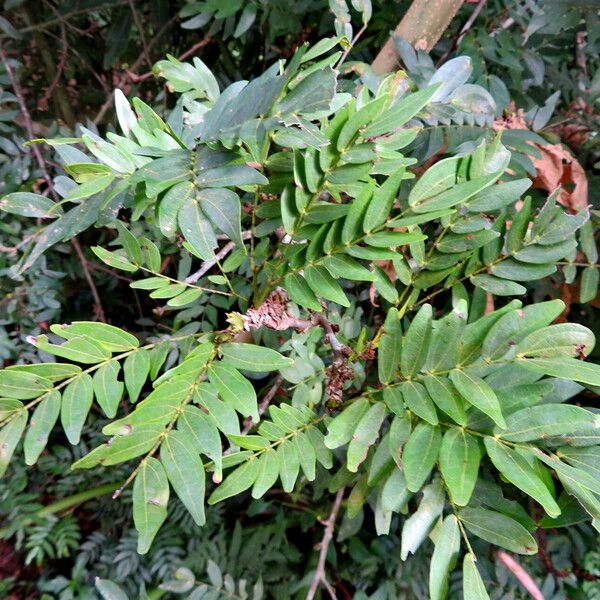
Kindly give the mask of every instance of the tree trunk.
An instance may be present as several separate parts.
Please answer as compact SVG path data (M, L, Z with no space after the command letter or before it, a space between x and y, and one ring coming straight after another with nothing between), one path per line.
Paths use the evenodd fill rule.
M412 4L394 31L398 35L403 38L416 48L429 52L437 42L463 3L463 0L413 0ZM373 62L372 67L376 73L381 74L396 70L399 65L399 56L391 36Z

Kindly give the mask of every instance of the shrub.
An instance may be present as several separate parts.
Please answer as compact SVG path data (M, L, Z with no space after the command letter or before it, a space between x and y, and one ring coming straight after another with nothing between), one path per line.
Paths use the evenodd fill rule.
M12 365L0 371L0 468L5 471L22 437L25 463L35 465L58 421L71 445L79 444L87 420L106 440L73 463L72 469L95 469L105 475L115 465L130 464L129 475L114 485L116 498L131 484L138 553L146 554L167 517L170 495L176 495L198 526L205 523L204 496L211 505L248 492L257 500L280 485L286 494L305 485L330 490L332 507L325 529L330 533L342 503L348 520L360 519L369 505L376 533L388 534L395 514L402 514L401 557L413 555L430 534L434 542L429 573L429 594L434 599L446 597L449 574L462 556L464 598L488 598L472 546L474 537L525 556L536 552L535 527L560 527L585 510L596 528L600 507L598 414L594 410L565 402L583 390L600 387L600 367L584 359L594 349L594 333L578 323L556 322L565 308L560 299L522 304L528 285L549 276L573 280L580 265L597 280L597 256L588 208L571 215L557 201L557 194L530 193L518 147L509 149L489 126L495 115L495 100L483 87L469 83L470 60L460 56L422 80L395 75L365 83L340 75L338 38L327 38L312 47L303 44L286 64L276 63L255 80L234 82L223 90L204 62L183 63L171 57L155 66L176 98L166 121L140 99L129 100L117 89L115 103L121 133L108 132L105 138L82 126L80 137L49 139L66 174L53 182L56 199L25 191L5 195L0 208L10 214L49 220L11 271L16 278L28 274L51 247L93 227L101 228L93 253L114 273L130 279L130 288L158 302L150 335L131 325L86 321L50 325L49 332L28 339L37 349L36 362ZM431 128L445 120L473 125L472 139L457 144L452 155L425 167L414 158ZM60 527L66 549L79 541L66 521L38 528L41 537ZM536 518L506 497L529 497L536 505ZM195 588L194 576L180 570L181 592ZM109 580L97 583L105 597L120 593ZM208 567L213 586L224 585L217 565ZM315 585L327 582L320 561Z

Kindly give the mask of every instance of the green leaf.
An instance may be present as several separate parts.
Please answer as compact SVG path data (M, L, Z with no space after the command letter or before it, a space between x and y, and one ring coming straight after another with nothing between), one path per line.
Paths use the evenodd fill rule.
M15 192L3 196L0 202L0 210L12 214L26 217L41 218L49 217L54 218L58 217L63 212L61 207L57 205L50 199L44 196L27 192Z
M350 303L341 287L337 282L324 267L318 265L308 266L305 270L305 278L307 283L314 293L326 299L346 307L350 307Z
M381 402L375 402L359 420L348 447L347 454L347 467L350 472L357 472L360 464L366 459L369 448L373 445L379 436L379 431L387 413L385 404Z
M299 457L301 467L308 481L314 481L316 477L316 460L317 458L316 451L306 433L302 432L299 432L294 436L293 441L296 446L296 451Z
M397 130L403 126L428 104L433 96L440 86L437 84L402 97L399 101L387 109L362 131L363 137L373 137L388 133Z
M193 183L189 181L185 181L175 185L168 190L160 202L158 209L158 222L161 232L167 237L171 237L176 233L177 223L177 217L180 209L183 205L194 201L196 189Z
M388 275L383 269L376 265L374 267L374 285L377 291L377 293L391 303L397 303L399 299L399 295L395 286Z
M293 360L283 356L278 352L269 348L258 346L254 344L242 343L228 343L220 346L220 351L226 363L234 367L248 371L259 372L267 372L289 367L293 364Z
M402 529L401 540L401 558L404 562L410 553L414 554L430 532L442 512L445 501L445 495L441 483L437 480L424 488L422 498L418 508L405 522Z
M195 181L198 188L224 188L230 186L241 186L258 184L263 185L268 184L268 179L254 168L244 164L231 164L223 166L199 171Z
M568 256L575 250L577 243L575 239L569 239L555 245L547 246L528 244L514 254L514 257L521 262L537 264L542 264L556 262L563 258Z
M241 232L241 204L238 196L235 192L222 188L220 189L206 189L198 191L197 196L201 208L212 224L225 234L241 248L244 248Z
M129 272L134 272L138 270L138 267L130 262L122 255L116 252L112 252L98 246L94 246L90 248L100 260L109 266L117 269Z
M436 322L435 327L433 328L431 341L425 367L425 370L431 372L443 371L455 366L457 358L460 340L466 324L468 310L466 301L462 300L456 304L453 310L442 319Z
M402 340L402 329L397 309L392 308L388 311L383 328L383 333L380 339L377 358L379 381L382 383L389 383L394 377L399 366Z
M365 398L362 398L352 403L333 419L328 423L327 428L328 432L324 440L325 446L330 449L334 449L347 444L350 440L356 428L357 424L369 408L369 401Z
M119 239L130 261L137 266L141 265L143 261L142 258L141 246L138 240L121 221L116 220L115 224L119 233Z
M543 278L556 272L556 266L554 263L546 264L534 264L517 261L515 258L508 258L497 264L492 266L490 270L492 274L498 277L514 281L531 281Z
M335 93L336 83L336 73L329 67L323 69L319 69L302 78L300 81L275 107L277 112L282 115L300 112L307 113L323 110L327 110Z
M208 504L212 505L228 498L239 494L251 487L256 480L260 472L259 460L253 458L240 466L231 473L228 476L213 492L209 498Z
M527 289L523 286L513 281L496 277L492 275L483 274L470 277L470 280L473 285L493 294L497 296L503 296L522 295L526 293Z
M556 453L559 458L566 459L568 463L575 467L583 470L600 480L600 446L582 447L575 447L565 446L557 449Z
M25 461L27 465L34 465L46 445L51 432L59 416L61 403L61 394L57 391L53 391L45 398L38 405L32 415L24 440L24 445Z
M362 127L369 123L383 111L385 106L389 99L388 95L385 94L371 100L365 104L346 121L339 134L337 140L337 149L341 152L350 146Z
M129 598L122 588L110 580L102 579L96 576L95 582L95 586L98 591L104 600L129 600ZM116 92L121 91L117 89Z
M140 555L147 553L158 531L167 517L167 506L169 498L169 485L166 473L162 465L157 459L150 457L142 461L142 466L135 479L133 487L133 515L135 527L138 532L138 539L137 550Z
M561 511L558 505L548 489L534 468L526 459L517 452L506 447L499 441L487 435L484 439L487 452L493 464L504 477L514 485L537 501L552 518L559 515Z
M344 224L342 230L341 237L343 244L350 244L355 240L362 236L363 228L363 220L372 198L376 185L373 180L369 180L368 184L362 187L360 192L350 204L349 212L344 220Z
M291 300L295 303L320 313L323 309L318 300L315 294L311 289L305 279L297 273L290 273L285 278L283 283L290 296Z
M580 295L579 302L583 304L584 303L591 302L597 296L600 278L600 271L597 265L593 265L583 269L580 284Z
M12 365L6 368L10 371L18 371L28 373L42 377L54 382L63 380L81 373L81 368L77 365L62 363L33 363L35 364L21 365Z
M430 600L445 600L448 588L448 578L449 574L455 567L460 549L460 541L461 537L457 518L453 515L449 515L444 520L438 532L433 553L430 566L429 579Z
M506 236L506 246L508 254L512 254L519 250L523 245L523 241L527 232L531 213L531 197L528 196L523 202L521 207L515 214L510 227Z
M404 411L403 413L394 417L390 426L388 447L391 456L398 466L399 468L403 468L402 457L403 448L411 432L411 422L410 413Z
M278 452L272 449L270 449L261 454L258 460L259 465L258 470L258 474L254 483L252 491L252 497L256 499L260 498L270 489L274 486L279 476L280 468L279 460L280 456Z
M177 422L178 429L184 433L188 439L190 439L197 449L208 457L214 464L214 471L213 480L217 483L222 481L222 447L221 440L217 426L217 421L213 414L208 414L196 406L185 406ZM237 425L237 417L231 408L232 413Z
M111 352L103 345L91 338L79 337L74 337L61 345L52 344L48 343L46 335L42 335L35 338L35 344L37 348L54 355L85 364L95 364L106 361L111 358Z
M428 169L415 186L409 195L409 205L415 213L426 213L449 208L465 202L470 198L484 189L490 186L501 176L502 172L497 172L490 175L482 176L466 182L453 185L451 188L434 195L430 195L430 192L425 192L417 187L430 173L436 166L445 161L441 161L429 169ZM437 189L437 181L435 185L433 189ZM414 193L418 189L419 194ZM429 181L429 186L433 183Z
M369 270L351 257L342 254L326 256L323 260L323 264L332 275L337 278L343 278L355 281L373 281L375 277L374 273Z
M384 183L374 191L372 199L367 208L363 223L363 231L368 234L380 225L384 224L388 217L397 194L401 183L405 176L404 169L400 169L398 172L388 177Z
M559 378L566 379L597 386L600 385L600 365L571 358L558 357L556 358L525 358L520 360L518 364L536 372Z
M150 368L150 358L147 352L142 350L134 353L130 355L125 359L123 369L125 386L128 393L130 404L137 402L139 395L148 376Z
M543 328L531 333L517 345L516 351L519 358L526 356L531 357L552 358L560 356L577 356L581 354L588 355L595 346L595 336L587 327L574 323L560 323Z
M196 197L185 202L180 209L178 215L178 221L180 229L194 254L204 260L210 260L215 257L213 250L218 246L217 241L212 226L203 213Z
M600 481L592 474L584 470L579 469L563 462L554 456L549 456L539 449L532 447L528 447L525 451L534 457L533 460L538 459L555 471L560 477L561 482L568 481L574 485L581 486L596 494L600 494Z
M241 374L234 368L221 363L212 363L208 369L208 377L211 383L216 387L224 401L231 405L233 408L245 417L251 417L256 424L260 419L258 410L256 393L251 383Z
M465 555L463 563L463 600L491 600L485 589L484 583L475 564L474 556L470 553Z
M3 426L0 430L0 478L4 475L9 464L16 447L20 440L23 432L27 423L28 415L28 411L24 409L19 411L17 415L8 423Z
M413 492L419 491L431 472L436 461L437 461L442 439L441 433L438 426L433 426L424 422L419 422L409 437L404 448L403 455L404 468L408 489Z
M477 194L469 199L465 206L469 211L477 213L484 212L489 212L502 209L518 200L532 184L530 178L524 178L492 186L484 191Z
M600 440L600 418L597 414L574 405L560 404L546 404L522 409L506 417L506 429L496 431L497 435L503 439L514 442L525 442L535 440L541 440L553 436L569 434L585 428L598 429L598 436Z
M479 446L474 437L467 433L462 429L452 428L447 430L443 437L441 446L439 459L440 469L453 503L460 506L466 506L469 502L477 481L480 459L480 453Z
M71 209L62 216L39 232L36 236L36 242L26 259L14 267L16 275L21 274L31 267L38 258L49 248L60 241L68 239L78 234L92 225L98 218L100 207L103 201L103 196L97 196Z
M3 422L9 417L24 408L23 404L20 400L5 398L0 398L0 421Z
M474 406L487 415L500 427L504 428L506 425L497 396L489 385L482 379L466 371L454 369L449 374L450 379L464 399L470 404Z
M495 317L495 321L483 336L482 355L484 359L492 361L500 359L521 339L529 333L547 325L553 321L564 309L564 303L558 299L553 301L543 302L527 306L521 310L509 310L504 314L499 314ZM475 322L472 326L475 330L479 325ZM515 303L512 308L519 308Z
M277 448L278 459L280 470L279 474L284 491L288 493L292 492L297 478L299 474L300 462L296 447L290 439L286 439Z
M409 232L391 231L387 230L367 235L364 240L369 246L388 248L408 244L425 240L427 236L416 232Z
M200 526L205 524L204 501L205 479L203 465L191 439L181 431L171 431L164 439L160 448L160 455L161 461L170 483L179 498L192 516L195 523Z
M483 508L467 508L460 510L459 519L471 533L490 543L515 553L529 555L536 554L538 549L536 541L528 531L518 522L503 514Z
M167 306L176 308L186 306L191 303L196 301L203 293L203 291L199 289L188 289L170 298L167 302Z
M424 304L413 319L407 331L403 341L401 359L401 373L406 377L411 377L418 373L425 362L429 348L429 344L431 336L431 327L433 311L432 306L428 304Z
M420 418L433 425L437 425L439 421L434 403L423 385L417 382L409 381L401 383L400 388L407 408Z
M234 444L248 450L262 450L270 446L269 440L259 435L247 435L249 434L239 435L230 433L226 435Z
M464 403L460 395L449 380L445 377L436 375L428 375L423 382L430 396L439 409L451 417L453 421L461 425L467 425L467 417L464 406Z
M0 396L18 399L29 399L36 398L51 390L53 386L50 380L35 374L31 373L6 369L0 371Z
M81 322L74 322L68 325L53 325L49 328L56 334L67 339L71 339L75 337L82 337L87 338L102 345L108 350L112 352L122 352L139 347L139 340L133 335L117 327L103 323L95 322L79 321Z
M62 395L62 400L60 414L62 426L70 443L74 445L78 444L80 440L81 431L91 407L93 400L93 382L91 377L87 373L83 373L78 377L67 385Z

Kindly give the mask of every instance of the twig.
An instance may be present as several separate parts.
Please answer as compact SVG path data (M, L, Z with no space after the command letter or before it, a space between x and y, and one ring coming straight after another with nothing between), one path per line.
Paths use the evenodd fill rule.
M175 22L178 17L176 14L175 16L165 23L161 29L157 32L147 45L147 49L149 52L162 37L168 28ZM101 107L93 121L96 124L100 123L108 110L111 108L114 100L114 89L113 91ZM130 70L134 71L138 69L144 61L144 57L142 54L132 65ZM127 73L124 73L116 87L122 87L128 77Z
M490 37L495 37L504 30L509 28L513 25L515 24L515 20L511 17L508 17L508 18L490 33Z
M229 242L218 252L216 253L214 258L208 261L205 261L200 269L188 276L185 280L186 283L195 283L214 266L235 248L236 244L233 242ZM251 237L251 232L247 231L248 232L242 232L242 239L246 240Z
M508 570L513 574L534 600L544 600L544 596L534 581L524 568L513 558L501 549L498 553L498 557Z
M94 308L97 318L102 322L106 322L106 319L101 299L98 292L89 269L88 262L82 250L81 246L77 237L75 236L70 241L78 256L82 266L84 274L90 288L94 301Z
M587 31L579 31L576 35L576 46L575 50L576 64L578 68L578 78L585 81L588 77L587 65L586 60L585 54L585 50Z
M21 34L33 31L44 30L58 23L65 22L72 17L91 12L104 9L110 9L127 4L127 0L122 0L101 6L88 7L71 11L54 19L47 20L47 21L30 25L18 30ZM10 37L6 34L0 34L0 40Z
M126 70L120 79L117 87L122 87L124 83L129 80L134 83L138 83L150 78L154 75L153 71L151 70L141 75L136 75L135 72L140 66L144 60L144 56L140 56L132 65L130 69ZM98 124L112 105L114 100L114 91L108 98L102 106L94 119L94 123ZM175 16L162 27L147 45L147 49L149 52L152 48L162 36L168 27L176 20L177 16ZM205 38L193 46L178 57L179 60L183 60L198 49L208 44L212 39L206 36Z
M305 600L313 600L320 584L326 589L333 600L338 599L334 589L328 581L326 575L325 567L327 558L328 549L333 537L335 523L343 498L345 488L342 488L337 492L331 512L327 520L323 524L326 528L321 542L318 563Z
M0 59L3 64L19 105L24 121L25 128L30 139L34 139L33 123L21 88L18 80L11 66L0 39ZM87 265L87 261L83 253L76 235L70 240L81 262L85 277L89 285L95 304L95 311L97 316L101 321L105 322L104 312L100 298ZM52 180L47 170L44 158L38 145L34 144L30 147L32 151L50 191L55 200L59 198L54 187Z
M367 28L367 24L365 23L352 39L350 43L346 48L337 63L335 68L339 69L344 62L348 55L360 38Z
M258 411L259 416L261 416L265 413L271 402L281 387L283 383L283 378L278 376L272 386L267 393L263 398L259 406ZM254 424L251 418L248 418L245 423L241 433L244 435L248 433Z
M212 39L206 36L205 38L191 47L176 58L181 61L188 57L192 54L197 50L207 45ZM134 83L138 83L146 80L150 78L154 75L154 72L151 70L145 73L138 75L133 72L136 69L130 69L126 70L127 77Z
M151 70L152 68L152 63L144 28L142 21L138 12L135 6L134 0L128 0L128 3L131 10L136 27L140 36L140 39L142 43L142 55L144 59L148 65Z
M461 29L458 35L444 54L439 60L436 65L437 68L446 61L451 52L455 50L460 44L472 26L486 4L487 0L479 0L477 5Z

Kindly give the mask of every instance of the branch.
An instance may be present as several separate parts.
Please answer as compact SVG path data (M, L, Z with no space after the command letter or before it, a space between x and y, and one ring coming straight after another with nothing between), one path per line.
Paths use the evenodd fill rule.
M83 14L105 9L109 9L121 6L127 4L127 0L118 0L120 1L99 6L88 7L74 10L59 16L57 18L48 20L43 22L29 25L17 31L22 34L33 31L44 30L56 24L66 22L69 18ZM0 36L0 40L10 37L6 34L2 33Z
M61 32L61 37L62 49L58 67L54 62L49 44L41 31L33 31L31 35L37 48L46 76L47 80L51 82L50 86L46 95L53 98L60 116L67 125L72 129L74 128L77 120L73 110L71 101L65 87L61 85L57 85L60 81L68 50L68 45L63 21L59 21ZM32 7L24 5L23 10L23 15L27 23L32 23L34 20Z
M126 70L121 77L116 87L120 88L128 80L134 83L138 83L150 78L155 74L151 70L141 75L134 74L144 60L144 56L142 54L132 65L130 69ZM114 90L109 97L101 107L98 113L94 119L94 123L98 124L112 105L114 100ZM179 61L186 58L198 49L210 43L211 38L207 37L194 45L178 57ZM162 36L166 30L175 20L177 16L166 23L157 33L147 45L148 53L154 45Z
M544 600L544 596L534 581L524 568L513 558L501 549L498 553L498 557L500 560L506 567L512 573L531 596L535 600Z
M148 53L162 37L169 27L175 22L179 15L176 15L166 22L150 41L147 46ZM113 91L101 107L93 121L96 125L101 122L106 113L112 106L114 99L114 89ZM131 66L131 71L135 71L141 66L145 59L144 55L140 55L136 61ZM120 79L116 87L121 88L128 77L127 72L125 72Z
M440 38L463 3L463 0L413 0L412 4L392 34L403 38L416 48L430 52ZM396 70L399 65L399 56L392 38L390 37L373 62L372 67L376 74L383 74Z
M313 600L320 584L322 584L328 592L333 600L337 598L335 591L327 579L325 568L328 550L329 546L332 541L335 523L343 498L345 488L342 488L337 492L331 512L327 520L323 523L325 530L320 546L320 550L318 563L305 600Z
M186 283L196 283L199 279L228 254L234 249L236 245L233 241L229 241L220 251L216 253L214 258L208 261L205 261L200 269L194 273L188 276L185 280ZM242 239L246 240L253 236L251 232L247 231L242 233Z
M450 54L452 52L458 47L471 28L487 2L487 0L479 0L477 5L470 16L461 29L458 36L453 41L448 49L436 64L436 68L443 64Z
M281 387L283 383L283 378L278 376L272 386L267 393L263 398L259 406L258 411L259 416L261 416L265 413L273 399ZM248 418L245 423L241 434L246 435L254 425L252 418Z
M139 34L142 45L142 56L148 65L151 70L152 68L152 62L147 41L143 24L139 14L135 6L134 0L128 0L128 3L133 16L134 21Z

